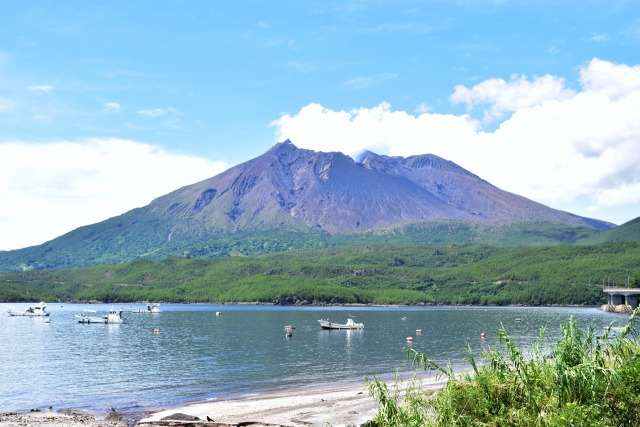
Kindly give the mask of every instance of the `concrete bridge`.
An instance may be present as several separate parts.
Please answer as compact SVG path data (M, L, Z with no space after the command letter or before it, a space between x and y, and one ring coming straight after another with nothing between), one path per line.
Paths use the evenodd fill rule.
M640 297L640 288L630 288L606 287L602 290L608 294L608 304L602 306L602 310L610 312L629 313L638 306L638 301Z

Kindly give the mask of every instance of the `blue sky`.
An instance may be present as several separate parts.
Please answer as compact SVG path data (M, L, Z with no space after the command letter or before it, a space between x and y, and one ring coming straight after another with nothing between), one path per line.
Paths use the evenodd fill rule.
M0 250L40 244L77 227L100 221L148 203L154 198L262 154L278 141L289 137L297 146L321 151L341 151L354 156L363 149L391 155L435 154L453 161L499 187L559 209L620 224L640 215L640 2L631 1L438 1L164 1L77 1L0 1Z

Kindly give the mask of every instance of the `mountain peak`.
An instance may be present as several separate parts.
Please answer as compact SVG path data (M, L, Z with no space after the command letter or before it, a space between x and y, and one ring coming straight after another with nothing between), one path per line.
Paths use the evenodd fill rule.
M379 155L366 149L356 155L355 160L358 163L364 163L367 159L378 156Z
M285 139L287 140L277 142L269 151L277 149L288 148L297 148L290 139Z
M276 145L288 145L295 146L291 141L290 139L286 139L286 140L278 142Z

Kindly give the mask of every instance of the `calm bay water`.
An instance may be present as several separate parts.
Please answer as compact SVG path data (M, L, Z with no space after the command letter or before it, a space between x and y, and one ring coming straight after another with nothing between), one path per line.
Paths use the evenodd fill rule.
M593 308L378 307L285 307L230 305L162 305L158 314L133 314L130 305L122 305L127 323L119 325L79 324L73 317L87 308L106 312L112 305L82 305L49 303L51 323L45 323L43 318L11 317L6 313L11 305L24 310L29 304L0 304L0 412L44 407L83 409L95 414L106 413L111 406L124 413L134 413L181 405L195 401L226 398L235 395L363 380L367 376L390 376L396 371L404 373L415 371L406 358L407 336L414 337L411 347L444 365L449 361L457 368L466 369L467 344L477 353L486 347L497 345L497 330L503 323L513 340L526 349L544 325L549 341L555 342L560 334L560 326L572 315L585 327L592 323L602 329L614 320L622 326L628 317L604 312ZM320 329L317 320L325 317L342 324L350 315L366 325L363 331L328 331ZM285 336L284 325L296 326L291 339ZM152 333L153 328L160 328L160 334ZM487 333L485 340L480 338L482 331Z

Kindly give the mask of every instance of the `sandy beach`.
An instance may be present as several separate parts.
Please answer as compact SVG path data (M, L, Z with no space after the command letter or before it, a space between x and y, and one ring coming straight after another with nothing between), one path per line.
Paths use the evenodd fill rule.
M360 426L374 418L377 412L377 403L370 395L364 382L355 384L337 385L331 388L311 389L264 394L236 399L202 403L158 412L139 421L136 425L143 427L178 426L243 426L312 426L323 427L330 424L335 427L346 426ZM434 377L421 380L422 390L440 390L443 386L445 381Z

